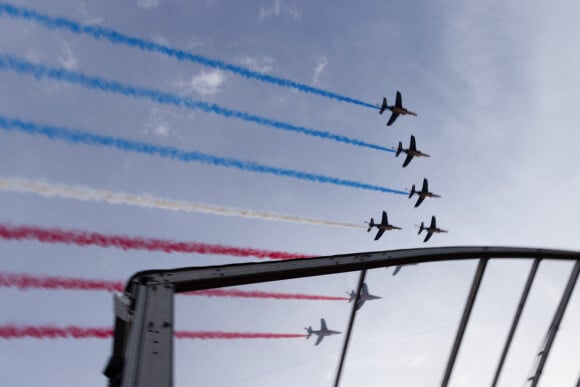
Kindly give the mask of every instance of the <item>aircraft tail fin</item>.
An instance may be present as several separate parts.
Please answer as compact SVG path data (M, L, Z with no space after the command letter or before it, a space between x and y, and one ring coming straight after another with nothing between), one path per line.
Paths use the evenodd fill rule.
M312 329L310 325L308 328L304 328L307 332L306 340L307 339L312 335Z
M424 222L421 222L421 225L420 225L418 234L422 234L420 233L425 229L424 224Z
M382 106L381 104L379 114L381 114L386 110L388 106L387 105L387 100L384 96L382 103Z
M409 195L408 198L410 198L416 193L416 189L414 184L413 184Z
M371 218L369 224L368 222L368 227L367 232L370 232L372 228L375 224L374 222L374 218Z
M348 294L346 295L349 295L349 301L348 301L349 303L353 301L356 297L356 294L354 290L351 291L346 293Z
M398 145L398 147L396 153L396 157L398 157L402 151L403 150L402 143L403 142L399 142Z

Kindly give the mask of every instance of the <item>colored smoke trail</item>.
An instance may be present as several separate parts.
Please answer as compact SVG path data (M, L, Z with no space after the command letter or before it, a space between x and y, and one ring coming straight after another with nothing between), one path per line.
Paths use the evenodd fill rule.
M38 80L47 78L79 85L91 89L111 92L138 99L147 99L159 104L176 106L210 113L214 113L227 118L234 118L268 127L336 141L362 147L394 153L394 149L385 147L340 135L266 118L252 114L222 107L218 105L194 100L174 94L168 93L153 89L139 88L118 82L84 74L79 72L67 70L63 68L54 68L34 63L5 54L0 56L0 70L12 70L18 73L32 75Z
M47 197L57 197L87 201L101 201L113 204L119 204L134 205L142 207L189 212L198 212L224 216L234 216L247 218L289 222L296 223L351 228L365 228L362 226L349 223L329 221L320 219L307 218L270 212L262 212L250 210L224 207L153 197L146 195L135 195L127 193L120 193L103 190L98 190L87 187L63 185L17 178L0 178L0 191L12 191L33 193Z
M76 231L67 231L56 228L44 228L32 226L13 226L5 224L0 224L0 238L11 240L36 240L42 243L60 243L84 246L116 247L125 250L134 249L138 250L159 251L170 253L175 252L234 256L241 257L254 257L264 259L280 260L302 258L310 258L311 256L293 253L234 247L212 244L184 242L147 238L129 237L118 235L106 235L94 232Z
M315 182L395 194L408 196L407 192L390 188L316 174L296 170L280 168L231 158L225 158L195 151L186 151L167 146L161 146L109 136L105 136L56 126L43 125L11 118L0 115L0 129L7 131L17 131L32 135L40 135L52 140L60 140L72 144L85 144L117 149L123 151L153 155L185 162L197 162L209 165L232 168L259 173L263 173Z
M33 10L4 3L0 3L0 15L4 14L10 17L35 22L47 28L66 30L76 34L89 36L98 40L106 40L113 44L122 45L146 51L158 53L182 61L188 61L236 74L249 79L253 79L337 100L361 106L377 109L377 106L362 101L282 78L250 70L246 68L177 49L158 43L127 35L112 29L89 25L84 25L68 18L55 17Z
M16 288L20 290L38 289L55 290L59 289L66 290L100 291L115 292L123 292L124 286L121 281L111 281L53 276L39 276L35 275L0 272L0 287L9 288ZM251 290L227 289L209 289L182 293L178 293L178 295L217 297L250 298L258 298L285 300L342 301L349 299L345 297L339 297L307 294L270 292Z
M104 339L109 338L113 336L113 328L98 328L74 326L58 327L50 325L40 326L27 326L10 324L0 326L0 339L19 339L24 338L47 339L58 339L62 338L83 339L93 338ZM175 331L174 336L179 339L272 339L295 338L304 338L305 334L265 333L235 332L211 331Z
M54 290L58 289L69 290L88 290L114 292L123 292L124 286L122 282L118 281L110 281L60 277L44 276L39 276L26 274L6 273L0 272L0 287L11 288L16 288L20 290L39 289L45 289Z
M258 291L247 291L232 289L211 289L207 290L203 290L183 293L189 295L201 295L211 297L225 297L248 298L269 298L282 300L283 299L288 300L292 299L297 300L310 300L333 301L342 301L349 300L349 298L343 297L326 296L290 293L282 293Z

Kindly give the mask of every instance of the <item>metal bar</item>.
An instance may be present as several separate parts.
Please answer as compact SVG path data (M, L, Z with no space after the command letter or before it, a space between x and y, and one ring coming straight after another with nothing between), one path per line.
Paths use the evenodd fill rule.
M205 267L195 267L167 270L152 270L136 273L127 284L126 292L130 293L132 285L142 283L170 283L174 285L176 293L205 289L290 279L355 271L374 268L430 262L486 258L503 259L523 258L528 259L533 258L575 260L580 259L580 253L571 251L524 248L496 247L442 247L372 252L340 255L325 257L256 263L250 263Z
M349 322L344 342L338 369L336 375L334 386L337 387L339 386L340 380L345 359L348 348L352 330L357 310L357 306L359 302L360 298L361 292L366 275L366 270L362 270L360 275L358 284L357 289L357 295L352 306Z
M467 300L465 306L452 349L449 358L445 371L441 385L442 387L446 387L448 385L457 355L468 323L469 319L485 270L488 261L486 257L485 259L480 259L477 268Z
M542 259L536 258L533 262L517 308L505 343L503 349L491 386L495 387L498 381L515 333L519 324L520 319L536 274L541 260Z
M534 375L530 379L532 382L531 386L536 387L538 384L544 367L547 360L561 322L565 313L568 304L580 273L580 260L575 263L557 309L552 321L549 327L544 345L539 354L539 361Z
M150 387L169 387L173 385L173 303L174 293L172 285L160 285L139 286L139 292L136 296L137 306L133 323L131 327L130 340L125 355L127 366L123 375L122 386L127 387L131 386Z

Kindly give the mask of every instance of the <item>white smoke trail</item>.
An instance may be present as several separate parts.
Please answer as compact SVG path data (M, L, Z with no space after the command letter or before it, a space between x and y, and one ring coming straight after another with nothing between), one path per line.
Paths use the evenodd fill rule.
M144 195L138 195L93 189L88 187L63 185L17 178L0 178L0 191L12 191L33 193L47 197L57 197L87 201L102 201L112 204L122 204L161 209L189 212L198 212L226 216L230 216L277 221L350 228L359 228L364 227L355 224L294 216L270 212L264 212L208 205L204 204L160 198Z

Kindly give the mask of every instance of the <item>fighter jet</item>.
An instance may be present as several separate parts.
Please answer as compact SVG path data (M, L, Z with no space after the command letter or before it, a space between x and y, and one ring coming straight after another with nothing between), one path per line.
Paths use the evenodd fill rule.
M387 105L387 99L383 97L382 105L376 105L380 107L379 114L382 114L388 108L392 113L390 119L386 125L388 126L392 125L399 115L410 115L417 116L417 114L408 110L402 106L402 100L401 93L397 90L395 105L391 106Z
M324 319L321 319L321 329L319 330L312 330L311 326L305 329L307 332L306 340L307 339L313 334L317 335L318 337L316 341L315 345L319 345L325 336L328 336L342 333L342 332L330 330L327 327L326 323Z
M421 191L416 191L415 185L413 183L410 193L408 197L411 198L416 193L419 197L414 207L418 207L424 200L424 199L428 197L431 198L440 198L441 196L428 191L428 182L426 178L424 178L422 187Z
M382 297L377 296L369 294L368 289L367 283L363 283L360 296L356 305L356 310L360 309L364 303L368 300L372 300L381 299ZM355 290L350 291L352 292L348 292L346 293L350 296L349 303L356 299L357 295Z
M432 216L431 223L429 227L424 227L424 222L421 222L421 226L420 224L418 235L419 233L420 235L423 230L427 231L427 234L423 242L427 242L431 237L434 233L446 233L449 231L441 229L436 226L436 220L435 216Z
M388 223L388 220L386 211L382 211L382 219L380 224L375 224L373 218L370 219L370 222L364 222L368 224L368 227L367 232L370 232L373 227L377 227L378 231L374 239L374 240L378 240L383 234L386 230L401 230L401 228L396 226L394 226Z
M407 154L407 156L402 166L405 167L408 165L415 156L420 157L429 157L431 156L416 149L416 142L415 137L411 134L410 145L408 149L403 149L402 142L399 142L398 147L396 153L396 158L403 152Z

